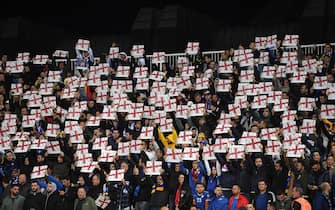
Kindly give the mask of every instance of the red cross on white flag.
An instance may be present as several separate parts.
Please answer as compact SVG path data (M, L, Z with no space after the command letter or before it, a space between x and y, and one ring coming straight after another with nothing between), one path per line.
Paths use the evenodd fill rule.
M192 131L188 130L186 131L180 131L176 142L178 144L183 144L181 145L188 144L192 144Z
M16 60L17 61L21 61L27 63L30 61L30 53L28 52L24 52L22 53L18 53Z
M102 209L104 209L108 206L111 201L109 196L106 196L102 194L100 194L98 198L95 201L96 206L97 206Z
M59 124L53 124L49 123L47 126L47 131L46 129L45 135L48 137L57 137L58 133L60 129L60 128Z
M167 148L165 156L165 161L169 163L177 163L181 162L182 158L182 149L175 149Z
M221 74L228 74L233 73L233 65L232 61L219 61L218 69L218 73Z
M17 153L26 153L30 148L31 142L29 141L19 141L15 148L14 152Z
M143 126L141 130L141 132L139 138L140 139L151 139L153 136L153 129L154 131L153 127L147 127Z
M162 171L162 161L148 161L146 162L145 173L147 175L160 175Z
M198 54L199 50L200 50L199 43L200 42L189 42L188 41L187 46L185 53L190 55L194 55Z
M139 154L141 153L142 141L140 140L131 140L130 145L130 153L135 154Z
M86 173L90 174L93 173L94 170L98 164L98 162L94 161L90 162L89 161L86 165L81 167L80 172L81 173Z
M302 134L300 133L285 133L284 136L283 145L283 149L286 150L294 146L295 145L300 144L301 142Z
M24 69L24 66L23 61L7 61L6 64L6 72L13 73L22 73Z
M285 35L284 39L282 43L282 46L287 47L297 47L299 43L299 35Z
M103 150L102 149L101 154L98 159L99 162L106 162L108 163L113 162L117 154L117 151L111 150Z
M34 180L32 179L44 178L46 175L48 166L47 165L43 165L41 166L34 166L32 171L31 174L31 179Z
M57 57L64 58L68 57L69 53L69 51L61 50L55 50L55 52L53 54L54 57Z
M132 48L131 52L131 56L135 57L136 58L137 58L143 57L145 51L144 46L145 45L133 45Z
M108 58L109 57L111 59L119 58L119 47L111 47L109 50Z
M59 141L48 141L47 146L47 150L48 154L59 154L61 153L61 149L60 146Z
M42 65L47 63L49 59L48 56L49 55L36 55L33 59L33 64L37 64Z
M33 139L32 141L32 145L31 143L30 149L35 150L41 149L44 150L46 148L48 140L47 142L47 139L41 137L37 139Z
M242 145L232 145L229 147L228 158L229 159L243 159L244 155L245 155L244 146Z
M303 119L302 125L300 127L300 131L301 133L310 134L314 134L316 130L316 120L310 119Z
M141 78L147 78L148 76L148 67L144 67L140 66L142 67L136 67L133 75L133 78L138 78L136 79Z
M199 148L197 147L184 147L182 155L182 159L185 160L197 160L199 156Z
M165 63L165 52L154 52L152 56L152 63L154 64Z
M76 47L75 47L77 50L88 51L90 46L90 42L89 40L79 39L78 40L76 44Z
M130 152L130 142L119 142L118 144L118 148L117 155L120 156L128 156Z
M297 144L292 147L291 147L287 150L286 157L295 158L293 157L297 158L301 158L304 155L305 149L306 146L303 144Z
M265 154L268 155L272 155L272 156L276 155L280 155L281 151L282 145L280 141L273 141L269 140L268 139L267 144L265 148Z
M119 169L117 170L111 170L107 177L107 181L122 181L124 178L124 173L125 173L124 169Z

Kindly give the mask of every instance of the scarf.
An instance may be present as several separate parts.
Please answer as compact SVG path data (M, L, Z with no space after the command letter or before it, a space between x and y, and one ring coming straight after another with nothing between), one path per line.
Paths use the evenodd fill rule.
M200 172L198 169L194 170L193 168L191 172L192 179L196 184L198 177L198 176Z

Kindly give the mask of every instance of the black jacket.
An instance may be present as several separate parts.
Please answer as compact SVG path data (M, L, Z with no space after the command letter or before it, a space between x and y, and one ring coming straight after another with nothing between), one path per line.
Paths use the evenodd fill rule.
M181 189L179 205L178 206L179 210L189 210L192 202L192 195L191 190L187 184L184 184Z
M150 206L153 208L159 208L166 205L168 203L169 193L166 187L161 188L157 187L155 190L155 192L151 194L151 199Z
M35 192L37 193L30 192L27 196L24 203L24 210L32 210L30 209L38 210L42 210L44 209L46 196L44 195L40 192Z
M65 189L65 192L63 196L60 196L61 209L64 210L73 210L74 206L74 202L76 198L76 189L71 187L67 189Z
M61 201L59 195L57 191L55 191L49 195L47 195L45 201L44 210L60 210L61 205Z

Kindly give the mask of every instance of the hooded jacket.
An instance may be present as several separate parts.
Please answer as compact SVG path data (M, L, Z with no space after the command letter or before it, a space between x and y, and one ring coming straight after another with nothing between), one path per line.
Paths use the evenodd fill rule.
M44 210L59 210L60 208L60 203L61 205L60 198L58 192L57 190L56 192L57 187L55 183L51 182L52 186L52 188L51 192L47 192L45 201Z

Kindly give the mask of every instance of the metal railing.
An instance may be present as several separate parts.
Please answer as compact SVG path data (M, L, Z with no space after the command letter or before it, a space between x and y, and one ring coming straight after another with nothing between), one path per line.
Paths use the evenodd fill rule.
M319 55L323 54L325 44L310 44L308 45L301 45L300 48L305 55L308 54L315 54ZM184 53L171 53L169 54L165 54L166 62L171 66L176 67L177 65L177 61L178 57L186 56L186 54ZM218 62L221 58L221 54L226 51L224 50L220 50L216 51L206 51L202 52L202 55L207 55L216 62ZM149 70L151 70L152 62L152 55L147 55L148 61L149 61L148 66ZM71 63L71 69L75 69L76 61L76 59L70 59ZM296 48L283 48L288 51L292 51L296 50ZM64 59L56 59L56 64L63 61L67 61ZM96 56L95 60L96 62L100 60L100 58ZM331 43L331 45L334 49L335 43Z

